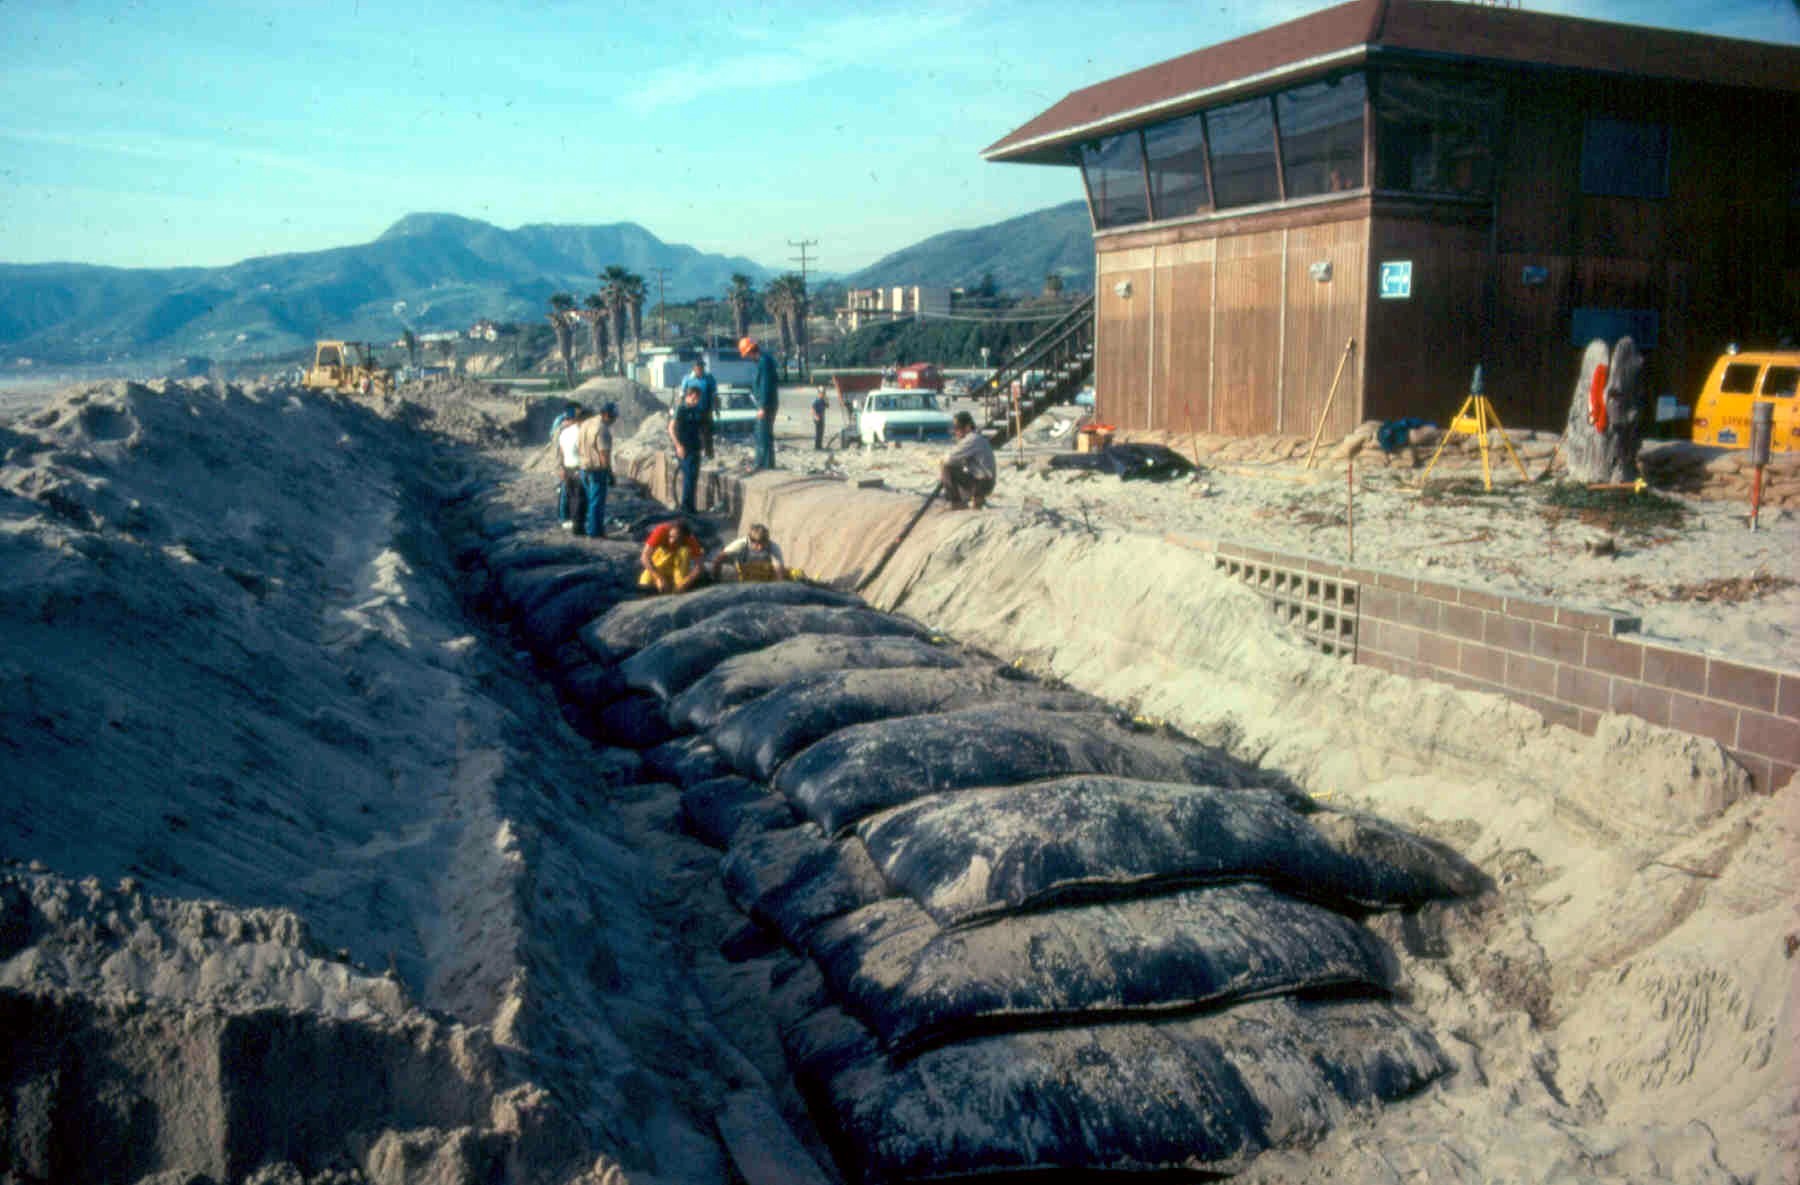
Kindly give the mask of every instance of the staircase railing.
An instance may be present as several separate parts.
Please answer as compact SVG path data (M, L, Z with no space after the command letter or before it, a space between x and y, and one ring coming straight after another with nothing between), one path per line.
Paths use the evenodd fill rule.
M1014 357L995 370L974 389L973 396L985 403L988 424L987 433L995 447L1009 442L1049 406L1068 401L1088 380L1093 373L1094 299L1091 294L1027 343ZM1015 416L1012 389L1015 382L1021 387Z

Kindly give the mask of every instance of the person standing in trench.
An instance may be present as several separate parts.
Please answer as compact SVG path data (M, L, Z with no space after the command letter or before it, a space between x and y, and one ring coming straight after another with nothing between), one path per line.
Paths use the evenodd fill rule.
M707 413L702 404L702 390L696 386L683 386L668 423L668 432L678 460L679 480L678 509L690 515L696 512L696 488L703 447L703 425Z

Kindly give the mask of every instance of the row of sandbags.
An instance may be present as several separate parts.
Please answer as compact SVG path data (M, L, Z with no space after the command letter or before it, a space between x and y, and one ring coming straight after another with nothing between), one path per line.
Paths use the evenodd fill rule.
M685 825L720 849L725 888L764 938L739 953L769 960L772 1008L793 1075L847 1176L860 1181L936 1180L1001 1172L1233 1170L1267 1148L1311 1142L1351 1110L1416 1092L1450 1067L1426 1030L1395 1001L1394 956L1360 921L1366 913L1479 892L1481 876L1445 850L1375 818L1320 810L1281 781L1182 737L1134 725L1088 695L1039 682L834 590L798 584L724 585L674 597L639 598L621 581L622 560L585 545L576 564L520 541L487 540L477 549L486 603L552 671L570 720L600 742L642 750L649 770L682 786Z

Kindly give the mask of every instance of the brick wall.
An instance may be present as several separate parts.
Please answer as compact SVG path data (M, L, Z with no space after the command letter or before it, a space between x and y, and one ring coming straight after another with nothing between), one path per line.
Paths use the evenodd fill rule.
M1314 599L1355 620L1354 662L1399 674L1502 695L1538 711L1547 721L1592 734L1602 714L1625 714L1719 742L1733 753L1763 791L1784 785L1800 767L1800 673L1722 659L1637 638L1638 619L1526 597L1494 594L1458 586L1228 544L1172 540L1214 551L1223 566L1263 593L1278 614L1292 620L1296 589L1303 604Z

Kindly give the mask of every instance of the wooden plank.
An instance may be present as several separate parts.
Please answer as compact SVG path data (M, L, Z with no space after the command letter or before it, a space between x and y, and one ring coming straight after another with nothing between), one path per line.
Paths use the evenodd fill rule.
M739 1173L748 1185L830 1185L829 1179L794 1135L786 1122L764 1095L747 1091L740 1091L727 1096L724 1107L714 1116L720 1135Z

